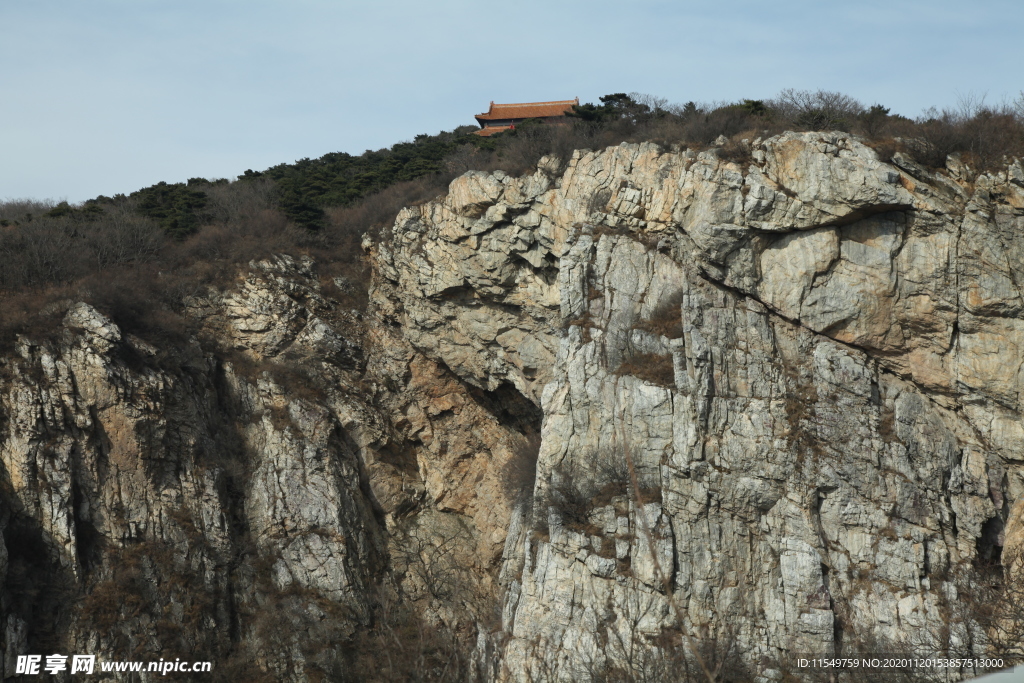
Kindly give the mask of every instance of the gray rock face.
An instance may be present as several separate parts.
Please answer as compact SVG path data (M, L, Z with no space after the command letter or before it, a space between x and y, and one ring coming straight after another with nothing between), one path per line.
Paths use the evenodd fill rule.
M37 344L24 338L4 367L2 459L12 495L5 501L6 535L16 535L15 577L8 577L5 611L8 674L13 676L14 654L33 652L25 632L52 634L68 652L90 652L109 657L132 652L155 660L171 652L227 656L231 649L249 645L253 660L284 680L296 672L295 662L308 655L301 630L273 644L255 633L276 618L297 620L300 630L322 620L315 605L292 605L304 591L343 609L347 617L332 626L343 634L368 619L368 603L383 556L384 538L359 482L358 447L347 439L338 415L323 405L325 397L298 396L271 372L240 373L239 368L286 348L295 353L320 351L340 339L325 332L298 299L315 297L300 263L283 259L255 265L241 292L194 302L207 316L209 330L222 332L226 343L254 354L220 365L194 341L161 362L154 347L125 334L113 322L85 303L70 306L59 339ZM85 595L73 604L53 604L73 597L77 584ZM51 593L53 597L29 602L33 591ZM231 634L239 620L248 632Z
M536 424L539 410L523 397L518 411L470 388L444 367L415 352L406 340L323 297L313 262L282 256L249 264L232 287L192 297L185 312L195 335L143 342L86 303L69 304L58 329L46 339L21 338L0 367L0 448L6 488L0 498L1 576L6 577L0 605L5 672L13 677L18 654L88 652L105 659L198 658L215 661L223 680L309 681L337 675L358 652L359 637L380 620L381 602L389 599L447 630L463 629L486 617L500 591L490 576L497 572L512 507L500 467L525 438L512 424L520 413Z
M448 629L476 645L477 680L591 680L615 671L647 675L696 665L692 651L745 668L747 678L778 679L793 653L842 654L868 647L935 647L959 654L985 652L987 634L956 618L962 571L1024 549L1024 428L1021 423L1024 182L1019 160L1000 173L977 176L953 161L948 173L927 171L901 155L884 164L870 148L844 134L790 133L753 143L744 164L722 161L714 150L667 152L650 143L576 152L564 167L549 157L528 177L471 172L455 180L444 198L403 210L383 238L364 242L374 274L367 315L343 310L322 291L313 261L282 256L248 265L233 285L188 300L188 331L168 340L139 339L87 304L68 303L58 330L47 338L22 337L0 365L0 532L0 624L5 668L12 675L16 655L50 644L112 658L193 657L221 661L222 675L240 680L329 680L341 670L338 652L356 642L397 605L413 610L430 630Z
M1020 404L1020 290L1024 197L1014 169L965 182L921 169L905 158L892 166L849 135L791 133L754 143L749 165L721 162L713 152L667 153L648 143L574 154L560 178L541 170L527 178L472 174L454 182L447 198L403 213L386 242L371 248L378 275L377 297L415 348L478 387L492 388L506 382L542 406L543 431L533 502L510 527L502 575L505 582L503 678L580 680L614 668L658 661L667 634L691 634L709 642L733 642L757 675L772 677L774 664L795 652L838 653L869 643L969 647L964 623L945 630L957 570L997 556L1005 538L1019 538L1019 520L1009 512L1024 490ZM640 501L628 475L627 452L638 480Z

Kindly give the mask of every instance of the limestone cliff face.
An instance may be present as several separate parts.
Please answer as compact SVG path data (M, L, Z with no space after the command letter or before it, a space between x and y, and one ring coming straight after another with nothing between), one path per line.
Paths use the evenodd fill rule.
M679 632L734 646L750 663L784 661L786 652L838 652L873 642L966 647L976 636L950 617L957 569L998 559L1003 540L1021 536L1020 518L1010 513L1024 490L1024 432L1021 425L1022 276L1024 272L1024 173L1018 160L1003 173L974 176L954 159L945 173L931 173L898 154L891 165L848 135L790 133L752 144L749 164L721 161L716 153L666 152L649 143L575 154L562 172L551 159L526 179L472 172L454 182L446 199L402 213L386 243L373 246L379 307L394 318L415 348L481 389L510 385L543 409L543 430L532 506L522 505L512 519L503 559L504 676L586 678L608 666L631 667L638 650L658 661L654 643ZM637 501L624 461L628 450L643 494Z
M327 293L347 283L320 281L313 262L285 257L249 264L232 286L194 295L186 313L195 328L173 344L139 340L84 303L63 303L54 335L22 338L0 366L0 454L4 467L0 615L7 675L18 653L68 650L128 658L193 655L219 662L229 679L344 680L339 647L380 626L382 604L405 604L432 629L446 628L478 646L466 675L503 680L586 680L608 670L663 666L687 635L728 649L752 674L773 678L789 653L840 653L867 643L925 643L981 653L985 637L949 616L958 599L958 569L998 561L1024 542L1024 432L1020 405L1024 340L1024 169L1018 160L998 174L976 175L953 159L944 173L928 171L898 154L891 165L855 139L841 134L790 133L750 144L750 159L726 162L715 152L667 151L646 143L544 160L530 177L471 172L454 181L446 197L403 211L381 238L364 242L374 274L366 316L342 309Z
M472 643L477 629L496 622L497 574L512 508L499 465L540 428L539 409L516 392L482 392L419 352L387 324L368 325L359 312L342 310L326 293L351 283L319 281L313 262L283 256L250 264L230 287L192 296L185 311L194 328L157 346L137 338L85 303L66 302L54 307L55 328L49 336L23 336L0 367L0 454L4 468L0 610L5 676L15 677L18 654L93 653L103 659L155 661L162 657L215 661L215 680L298 681L386 679L421 664L412 653L391 668L367 661L366 631L383 628L413 653L424 629L442 631ZM465 660L450 668L461 676L484 667L461 653L466 642L444 642L439 643ZM437 650L437 638L421 647Z

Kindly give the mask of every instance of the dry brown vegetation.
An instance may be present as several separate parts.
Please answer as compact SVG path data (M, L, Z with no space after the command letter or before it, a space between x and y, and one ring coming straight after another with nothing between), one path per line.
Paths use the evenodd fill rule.
M601 108L587 105L570 125L523 124L514 131L484 140L460 132L438 136L451 150L435 171L383 186L343 206L322 206L323 218L312 231L286 218L295 209L281 187L294 192L297 179L289 178L283 187L268 174L249 174L235 182L189 183L188 192L202 199L202 224L193 232L167 233L162 222L145 216L137 198L119 198L78 206L21 200L0 203L0 338L52 328L55 314L47 305L66 299L86 299L120 322L152 337L181 337L184 323L177 316L182 298L207 285L223 283L234 275L236 265L273 253L308 254L318 261L324 281L345 306L364 307L368 274L360 246L362 236L390 224L400 208L426 201L444 192L451 179L467 170L502 170L515 174L533 171L542 155L555 155L564 166L575 149L597 149L622 142L652 141L667 147L704 148L718 144L720 157L743 165L750 160L749 140L789 130L842 130L862 135L886 158L901 150L926 166L942 168L949 154L958 154L973 173L999 167L1007 157L1024 156L1024 94L1014 102L992 106L977 98L964 98L955 109L930 110L916 120L893 114L880 105L868 107L841 93L785 90L772 100L744 100L738 103L673 105L654 97L636 94L612 96ZM352 286L334 292L331 284L338 275Z
M615 374L633 376L660 386L674 388L675 384L674 366L672 356L667 354L640 353L631 356L623 361L615 371Z
M673 339L677 339L683 336L682 310L681 306L686 293L681 290L664 298L648 318L638 322L635 328L645 330L655 334Z
M564 464L554 469L551 473L547 504L557 512L564 527L594 535L601 535L603 531L591 523L591 515L596 510L609 505L623 506L630 493L630 474L627 462L621 451L609 450L598 450L581 457L578 463L572 466ZM639 488L639 499L644 503L661 502L662 494L661 488L654 484ZM619 511L625 515L626 508Z
M536 479L537 463L541 442L540 433L530 433L513 445L511 455L502 468L502 481L505 487L505 493L509 500L517 504L527 502L532 498Z

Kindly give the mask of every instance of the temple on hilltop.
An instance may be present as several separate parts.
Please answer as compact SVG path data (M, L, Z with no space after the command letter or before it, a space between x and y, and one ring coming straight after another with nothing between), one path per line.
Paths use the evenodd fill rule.
M488 136L511 129L518 123L527 119L539 119L547 123L564 121L567 113L580 102L578 97L573 100L523 103L497 104L491 101L489 110L485 113L474 116L481 127L475 134L483 136Z

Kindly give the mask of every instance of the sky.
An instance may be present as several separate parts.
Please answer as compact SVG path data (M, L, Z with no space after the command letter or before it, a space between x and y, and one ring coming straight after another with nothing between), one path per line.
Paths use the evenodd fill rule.
M680 103L770 98L784 88L837 90L914 118L931 106L950 107L972 93L995 104L1024 90L1024 4L1018 0L773 0L664 1L658 0L376 1L315 0L0 0L0 200L23 198L81 201L102 194L128 193L160 181L181 182L191 177L221 178L339 150L354 154L468 124L493 101L511 102L571 99L596 102L602 94L637 91Z

